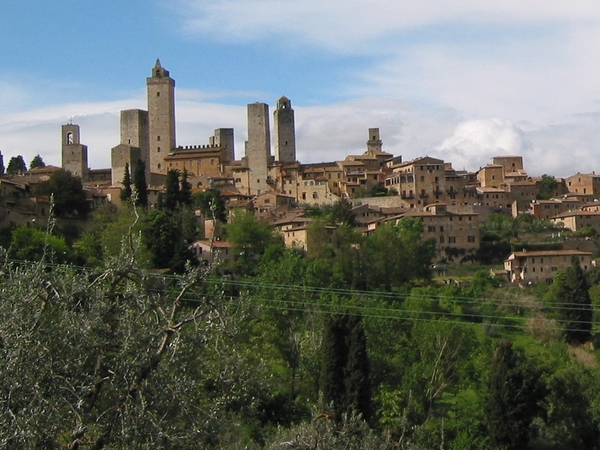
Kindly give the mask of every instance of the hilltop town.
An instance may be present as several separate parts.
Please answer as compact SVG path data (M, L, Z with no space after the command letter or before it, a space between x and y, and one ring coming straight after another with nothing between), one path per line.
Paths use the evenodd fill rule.
M436 239L436 261L454 260L455 255L462 255L462 261L470 261L481 244L480 227L494 212L513 216L530 215L538 220L550 221L576 233L588 228L600 232L600 177L593 172L559 179L550 176L529 177L521 156L494 156L487 165L474 172L455 170L450 162L425 155L409 161L384 151L384 143L378 128L366 128L366 149L361 155L348 155L344 160L307 164L297 161L295 121L291 100L283 96L276 101L271 127L269 107L266 103L252 103L247 106L247 139L242 158L236 158L234 128L217 128L204 144L182 146L177 144L175 106L175 81L157 59L147 80L147 110L133 109L121 111L119 141L111 150L111 167L106 169L88 168L88 150L81 137L80 127L72 122L61 127L62 168L82 179L89 201L94 204L109 202L119 204L126 172L133 173L139 163L143 163L148 186L149 206L155 205L170 171L184 172L194 191L217 189L230 209L241 208L253 211L256 217L273 224L279 229L287 245L308 248L307 227L310 220L302 215L302 207L331 205L343 198L352 202L358 224L367 235L386 222L396 222L404 217L419 217L423 224L423 237ZM59 167L46 166L11 175L5 175L0 179L2 207L0 226L26 224L36 220L41 223L49 212L49 198L33 197L31 186L46 179ZM508 276L514 281L523 280L524 274L513 273ZM538 282L546 276L538 276L533 279ZM553 264L548 270L555 271L557 266Z

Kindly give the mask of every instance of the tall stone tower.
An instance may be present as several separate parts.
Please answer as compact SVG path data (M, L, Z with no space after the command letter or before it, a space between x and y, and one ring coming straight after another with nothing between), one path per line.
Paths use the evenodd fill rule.
M256 195L266 192L269 188L267 183L268 171L268 165L271 161L269 116L268 105L264 103L247 104L248 138L245 149L247 162L249 170L249 190L251 195Z
M74 175L81 178L82 180L86 180L88 173L88 150L87 146L80 143L80 126L71 123L62 126L62 168L70 172Z
M366 144L367 144L367 153L372 153L370 154L378 153L382 152L382 142L380 136L379 128L369 128L369 139Z
M210 140L210 144L217 147L221 147L225 149L224 154L224 159L223 163L228 163L235 160L235 153L234 128L220 128L214 130L214 136Z
M168 71L162 67L158 58L152 72L152 76L147 78L148 113L149 135L149 159L146 163L152 173L166 173L166 168L162 159L176 146L175 113L175 80L170 77Z
M274 112L274 136L275 156L277 161L288 163L296 162L295 128L294 115L294 111L291 106L291 101L283 95L276 103L276 108Z

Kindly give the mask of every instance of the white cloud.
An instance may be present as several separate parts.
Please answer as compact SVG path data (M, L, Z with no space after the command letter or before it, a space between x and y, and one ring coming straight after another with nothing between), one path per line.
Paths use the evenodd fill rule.
M168 6L180 16L184 32L190 35L207 36L214 39L237 42L245 42L271 39L272 43L298 40L335 51L353 52L371 50L370 45L384 37L415 28L448 23L492 25L512 23L521 25L554 22L590 21L600 19L600 4L592 0L583 0L567 3L554 0L530 0L526 2L511 0L474 2L470 0L443 1L435 0L423 0L419 2L404 0L376 0L367 2L363 0L304 0L298 3L287 0L225 0L208 2L204 0L178 0Z
M524 156L531 150L532 145L525 136L524 132L507 119L494 117L486 119L469 120L461 123L455 128L453 135L443 141L436 150L436 154L446 161L450 161L456 169L476 170L480 167L485 166L491 157L503 155L520 155Z

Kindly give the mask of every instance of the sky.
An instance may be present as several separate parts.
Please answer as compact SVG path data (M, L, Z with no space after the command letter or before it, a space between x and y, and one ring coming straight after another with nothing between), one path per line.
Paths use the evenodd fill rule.
M304 163L340 160L365 151L369 128L379 128L384 150L407 160L428 155L453 163L454 169L476 171L498 155L523 155L526 170L533 176L548 174L561 177L600 170L600 53L595 47L600 40L600 3L596 0L501 0L319 0L27 0L2 0L0 7L0 150L6 165L12 156L23 155L27 163L39 153L47 164L60 165L60 126L70 121L81 126L81 141L88 146L90 168L110 168L110 149L119 143L119 110L146 107L146 81L157 58L176 81L177 145L206 145L215 128L235 128L236 158L242 158L246 133L246 104L256 102L268 103L272 111L279 96L288 96L295 111L298 160Z

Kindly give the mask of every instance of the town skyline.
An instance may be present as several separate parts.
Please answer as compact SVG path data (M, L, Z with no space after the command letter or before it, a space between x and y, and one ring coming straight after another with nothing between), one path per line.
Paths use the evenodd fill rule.
M9 0L0 7L4 19L0 26L7 39L1 45L4 63L0 69L0 150L6 159L21 153L28 163L38 152L48 164L60 165L60 126L71 120L81 126L82 142L89 146L91 168L110 167L110 149L119 142L119 110L146 107L144 79L157 56L176 78L177 145L203 145L216 127L235 128L236 158L241 158L246 134L246 104L259 101L273 105L282 94L291 99L296 112L298 160L304 163L339 160L364 150L364 129L379 127L385 151L408 160L427 155L451 162L456 169L476 170L497 155L518 154L523 156L530 175L550 174L563 177L600 169L600 154L597 150L600 133L599 82L596 78L600 63L590 44L600 31L600 8L590 1L567 7L552 4L504 5L469 5L409 7L407 3L373 2L366 11L360 3L329 2L326 7L309 1L301 7L266 1L211 3L178 0L170 6L160 0L111 9L111 5L78 5L38 2L19 3Z

